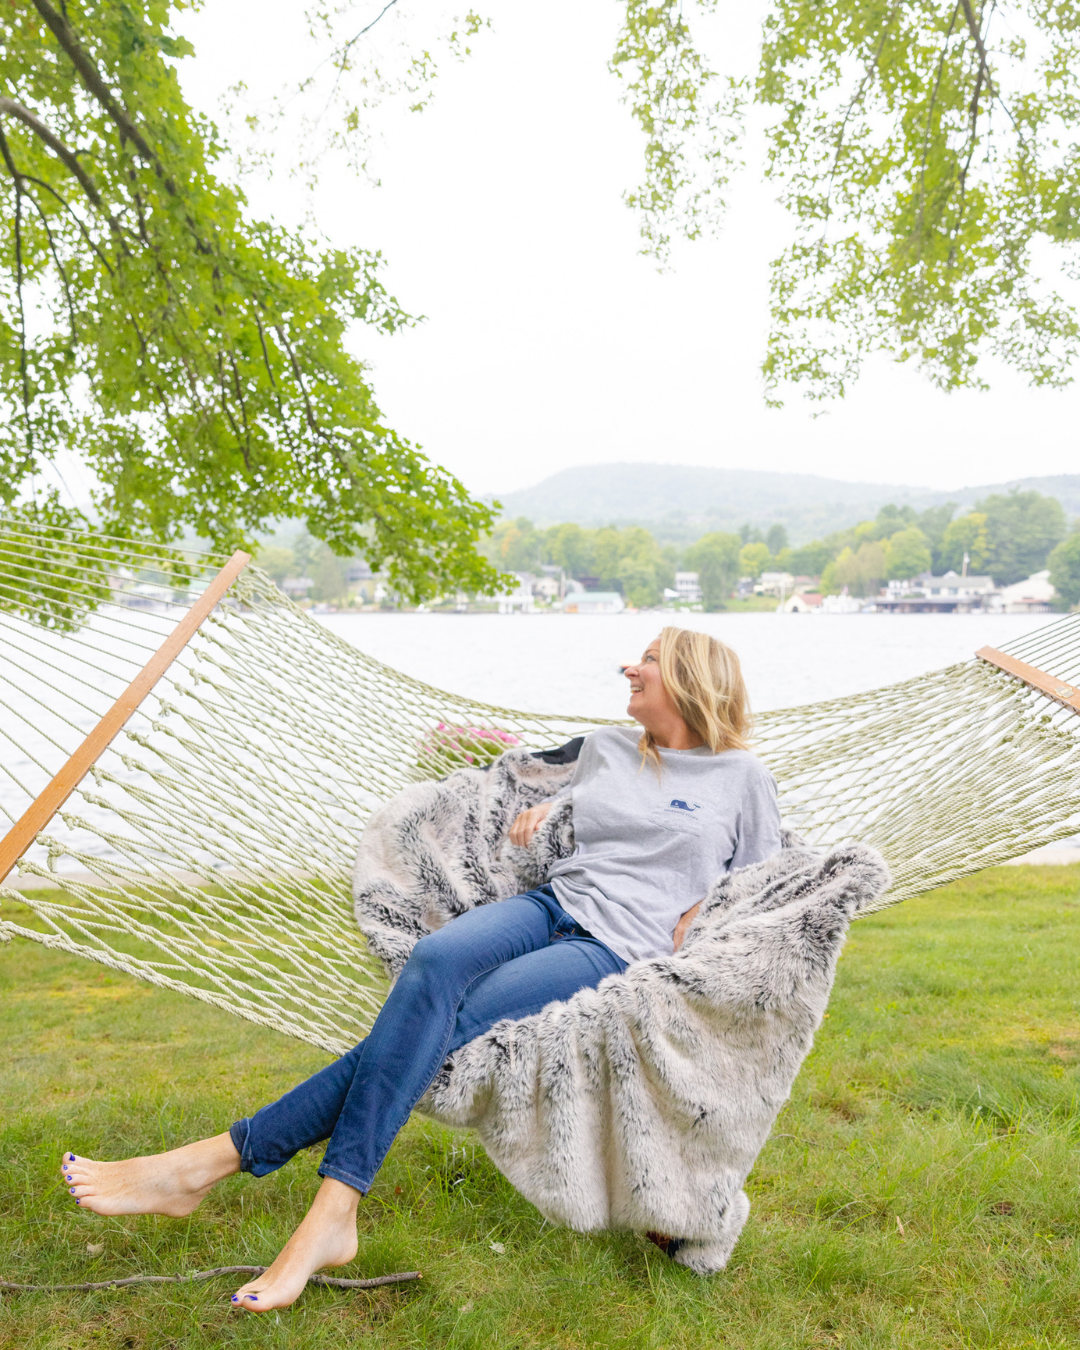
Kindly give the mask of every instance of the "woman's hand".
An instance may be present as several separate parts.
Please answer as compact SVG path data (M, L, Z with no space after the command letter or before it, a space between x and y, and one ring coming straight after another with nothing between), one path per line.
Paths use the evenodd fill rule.
M699 902L683 914L675 928L673 938L673 949L676 953L680 949L687 931L696 917L701 907L701 902Z
M553 803L547 802L520 813L511 825L509 832L509 838L511 843L519 847L526 847L552 809Z

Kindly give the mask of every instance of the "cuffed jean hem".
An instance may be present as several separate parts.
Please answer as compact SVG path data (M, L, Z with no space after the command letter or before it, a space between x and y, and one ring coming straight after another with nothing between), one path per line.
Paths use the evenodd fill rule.
M318 1170L318 1176L334 1179L358 1191L362 1196L366 1196L373 1179L364 1184L360 1179L349 1173L333 1166L322 1165Z
M266 1176L282 1167L290 1159L284 1158L279 1162L268 1164L255 1159L249 1145L251 1121L246 1117L234 1122L229 1128L230 1137L241 1158L240 1171L258 1177Z

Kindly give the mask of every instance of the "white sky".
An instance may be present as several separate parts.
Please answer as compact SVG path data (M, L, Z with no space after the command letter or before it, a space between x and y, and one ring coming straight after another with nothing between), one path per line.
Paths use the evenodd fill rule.
M640 141L607 67L617 25L618 5L526 5L487 0L478 7L495 23L463 66L444 63L433 105L421 115L382 112L383 138L374 155L381 188L328 167L315 199L317 220L332 241L383 250L389 287L409 310L428 316L421 328L387 339L359 330L354 348L373 364L375 389L389 421L478 493L522 488L572 464L633 460L800 472L947 489L1024 475L1079 471L1080 390L1033 391L1008 372L994 372L992 392L942 395L914 368L876 361L847 400L817 419L795 394L782 412L764 408L759 370L767 317L767 264L785 240L785 215L754 177L752 154L735 193L722 235L679 247L667 274L638 254L637 222L620 197L640 176ZM295 1L211 0L184 24L199 53L182 71L189 98L212 114L220 92L239 78L263 95L310 69ZM732 69L752 60L759 4L729 5L717 33ZM302 194L293 182L246 185L255 211L290 219Z

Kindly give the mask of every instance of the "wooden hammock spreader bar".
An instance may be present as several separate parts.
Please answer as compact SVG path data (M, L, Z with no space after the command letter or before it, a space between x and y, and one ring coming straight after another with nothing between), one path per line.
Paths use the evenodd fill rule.
M1075 712L1080 713L1080 688L989 646L979 649L976 653L977 657L995 666Z
M160 647L40 794L0 841L0 884L75 789L196 633L203 622L250 561L251 555L237 550Z

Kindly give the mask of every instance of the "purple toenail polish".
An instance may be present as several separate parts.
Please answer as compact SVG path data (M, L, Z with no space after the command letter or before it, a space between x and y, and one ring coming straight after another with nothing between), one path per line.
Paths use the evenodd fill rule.
M74 1188L71 1188L71 1193L74 1194Z
M248 1297L250 1298L254 1301L258 1301L256 1295L250 1295Z
M74 1161L76 1156L72 1153L73 1154L69 1154L69 1159L70 1161Z
M77 1205L81 1203L77 1197L75 1200L75 1202Z
M237 1296L232 1296L232 1302L237 1302L238 1300Z

